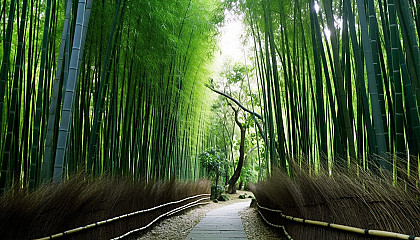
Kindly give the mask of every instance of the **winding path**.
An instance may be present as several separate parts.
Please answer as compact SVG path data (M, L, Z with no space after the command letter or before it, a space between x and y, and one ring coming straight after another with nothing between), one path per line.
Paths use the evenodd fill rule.
M236 203L224 207L213 210L207 213L205 217L196 225L187 237L186 240L191 240L200 239L205 240L209 239L216 240L222 240L231 239L240 240L247 239L246 233L245 233L240 216L239 217L238 212L243 210L250 206L250 201L246 201L242 202Z

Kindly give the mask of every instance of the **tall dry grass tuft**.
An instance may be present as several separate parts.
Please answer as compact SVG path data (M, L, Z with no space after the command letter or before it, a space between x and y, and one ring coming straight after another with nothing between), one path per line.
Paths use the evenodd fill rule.
M334 174L330 176L324 172L319 175L311 176L296 166L292 166L293 178L277 170L270 179L259 183L251 187L259 204L272 209L279 209L289 216L340 224L368 229L384 230L419 236L420 232L420 191L413 182L406 181L394 187L389 176L379 176L354 167L352 170L334 169ZM290 235L295 239L376 239L371 236L359 235L321 227L316 227L288 221L280 218L278 213L262 212L273 222L285 226Z
M5 194L0 200L0 239L32 239L47 236L103 220L140 210L145 209L198 194L210 193L210 183L207 179L194 182L186 182L177 180L161 181L151 181L147 183L143 181L134 183L128 179L105 177L99 179L86 181L86 176L81 175L59 184L48 184L29 194L24 191L11 191ZM158 216L185 203L172 205L137 216L130 217L126 219L103 225L93 230L84 231L61 239L109 239L123 234L129 231L146 225Z

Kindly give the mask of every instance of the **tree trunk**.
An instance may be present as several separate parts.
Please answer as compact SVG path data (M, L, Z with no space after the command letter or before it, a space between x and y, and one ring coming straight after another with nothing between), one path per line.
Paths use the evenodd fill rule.
M245 153L244 149L245 139L246 128L244 127L242 123L239 122L238 118L239 110L236 109L232 107L232 108L235 112L235 121L238 126L239 126L241 134L240 143L240 154L237 167L236 168L233 175L228 182L228 188L227 192L231 194L236 193L236 183L238 180L240 176L244 161L244 157Z
M216 174L216 178L215 193L215 199L218 199L219 197L218 185L219 179L219 174Z

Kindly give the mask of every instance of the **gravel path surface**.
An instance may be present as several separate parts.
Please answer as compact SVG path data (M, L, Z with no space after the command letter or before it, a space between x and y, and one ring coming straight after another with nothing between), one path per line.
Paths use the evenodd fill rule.
M279 239L286 240L286 239L282 230L271 227L266 224L259 214L257 209L253 208L248 208L238 214L241 216L243 226L249 240L270 240Z
M211 210L229 205L241 201L249 201L249 199L239 199L239 195L246 193L248 196L252 196L252 192L241 191L237 191L237 194L228 194L230 201L214 203L212 202L206 205L189 210L181 214L165 219L161 221L148 231L143 234L131 237L131 239L142 240L156 239L163 240L181 240L185 239L194 226L203 219L207 212ZM267 239L267 240L274 239L282 239L282 232L279 230L271 228L264 223L262 219L258 214L257 210L252 208L246 208L248 209L238 213L241 217L245 232L246 232L248 239L256 239L260 240Z

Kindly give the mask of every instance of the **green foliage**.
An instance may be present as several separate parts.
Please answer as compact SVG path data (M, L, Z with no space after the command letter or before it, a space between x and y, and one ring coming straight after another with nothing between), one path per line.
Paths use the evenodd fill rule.
M419 79L418 34L420 26L417 20L418 8L407 0L385 2L379 1L339 1L333 0L311 1L227 0L223 2L226 8L245 15L245 22L253 42L255 76L258 87L258 102L264 115L264 128L267 133L267 138L262 156L264 160L260 166L265 165L267 174L278 163L284 170L289 172L290 161L304 161L316 171L320 165L333 166L335 162L341 165L359 164L365 168L374 169L379 168L391 170L389 156L403 156L404 160L394 161L394 168L409 169L418 177L418 139L419 105L420 97L418 81ZM239 67L224 75L229 79L228 83L235 86L240 78ZM412 161L407 153L414 155ZM315 3L319 7L315 11Z
M90 10L86 9L91 0L76 2L51 0L48 5L50 9L49 31L42 27L46 18L47 1L29 1L25 27L16 28L18 23L14 19L21 19L23 5L16 1L5 1L6 5L2 7L1 18L2 40L7 34L4 28L10 18L10 55L1 45L2 57L11 61L3 61L1 85L5 95L0 97L2 107L0 126L2 134L8 129L14 129L8 138L10 149L7 162L0 158L2 185L26 187L31 181L31 186L37 186L42 172L44 182L51 180L53 165L57 165L56 179L61 180L78 171L92 172L96 176L104 174L129 176L135 179L169 178L174 177L197 179L203 175L198 162L198 154L208 147L207 136L210 130L206 127L210 107L206 100L208 92L204 85L216 45L217 27L224 18L223 8L214 0L137 1L129 0L95 2ZM23 71L9 71L17 65L16 54L20 42L24 43L24 58L21 64ZM0 136L1 156L5 155L6 133ZM18 29L25 32L23 42L18 39ZM65 13L68 13L70 25L65 25ZM11 3L21 9L9 11ZM41 46L43 37L49 40L44 44L47 48ZM16 121L8 120L10 114L14 114ZM19 84L13 87L12 81L14 77ZM40 70L40 63L45 61L45 67ZM65 26L69 26L67 31L61 31ZM67 2L71 8L65 9ZM85 21L89 15L89 24Z
M256 183L257 181L257 169L253 169L252 167L248 167L248 166L243 169L241 174L240 181L243 181L244 185L245 186L246 186L250 183Z
M208 150L207 150L199 155L201 166L205 168L210 176L214 177L221 176L225 174L226 166L227 163L225 158L224 155L221 150L213 148L212 148Z
M245 66L241 64L237 63L236 63L230 68L232 69L226 70L227 71L221 73L221 76L227 79L227 84L231 85L232 84L244 81L245 76L246 72Z
M10 0L3 3L0 13L1 46L0 103L0 188L38 186L41 170L45 181L50 181L53 170L53 163L57 163L58 181L74 172L93 169L95 175L107 174L129 176L135 179L167 178L176 177L198 179L207 168L215 167L222 178L229 176L237 160L238 134L231 105L225 98L217 97L213 102L206 86L219 28L224 22L225 9L243 14L248 36L252 39L253 58L247 64L227 62L219 77L212 82L212 86L232 96L246 107L262 115L261 125L264 138L255 129L255 120L251 114L240 112L238 117L246 129L245 152L258 145L258 176L269 175L272 168L279 164L286 171L291 161L302 161L316 171L320 165L331 166L335 163L359 165L371 169L380 154L382 168L389 169L387 156L397 156L393 168L409 170L405 177L419 176L420 128L419 114L420 98L420 54L418 49L419 15L418 4L405 0L383 2L325 0L317 13L314 9L315 1L224 0L154 0L146 1L124 0L106 0L93 4L88 25L81 26L90 14L85 5L93 1L71 2L68 12L62 1L22 1ZM199 154L212 147L218 151L212 152L216 166L201 160ZM255 155L244 168L251 170L256 168ZM325 35L325 28L330 28L331 36ZM69 24L65 25L65 12Z
M211 199L218 199L218 196L221 196L225 191L225 187L222 185L216 185L218 186L212 185L211 188Z

